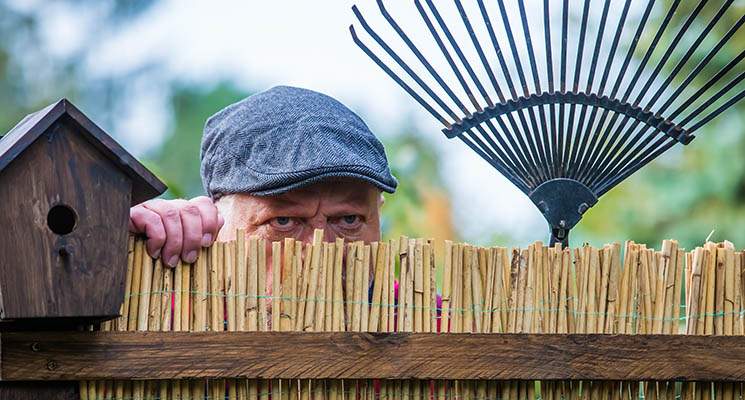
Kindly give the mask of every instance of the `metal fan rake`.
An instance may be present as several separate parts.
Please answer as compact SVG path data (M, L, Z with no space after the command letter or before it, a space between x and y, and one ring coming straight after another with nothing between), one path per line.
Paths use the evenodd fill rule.
M745 54L742 48L731 54L735 35L745 21L745 15L736 15L734 24L726 22L738 11L731 0L720 2L701 1L691 9L678 0L663 2L652 0L598 0L570 1L543 0L530 2L530 15L523 0L506 2L519 10L508 9L504 0L451 1L452 14L441 13L433 0L414 0L420 28L428 34L413 36L404 31L380 0L376 3L393 40L384 40L368 23L356 5L352 8L359 25L379 48L374 52L358 35L354 25L349 26L354 42L419 104L444 125L443 131L448 138L458 138L526 194L544 215L550 227L551 243L568 244L568 233L603 194L678 143L689 144L696 131L743 98L745 91L741 85L745 72L741 62ZM425 38L430 46L429 55L413 42ZM732 58L724 66L711 62L725 53ZM718 39L711 33L725 31ZM455 27L463 33L458 40Z

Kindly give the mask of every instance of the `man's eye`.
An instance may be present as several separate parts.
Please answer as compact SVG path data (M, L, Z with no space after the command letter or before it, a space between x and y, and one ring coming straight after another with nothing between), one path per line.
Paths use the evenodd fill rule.
M277 224L281 226L288 225L291 221L289 217L278 217L275 219Z
M359 216L355 215L347 215L343 217L343 222L345 222L347 224L353 224L357 222L359 218Z
M296 221L293 217L280 216L282 217L277 217L270 219L269 223L271 227L280 230L288 230L293 229L296 225Z

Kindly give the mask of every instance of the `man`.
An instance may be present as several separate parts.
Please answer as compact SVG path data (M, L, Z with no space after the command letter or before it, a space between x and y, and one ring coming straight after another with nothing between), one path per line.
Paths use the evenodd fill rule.
M383 146L356 114L331 97L305 89L280 86L249 97L222 110L210 118L205 126L201 150L201 176L207 195L190 200L152 200L133 207L130 212L130 231L148 236L147 249L151 257L161 257L165 265L174 267L180 259L190 264L195 261L200 247L209 247L215 239L222 241L234 239L237 228L274 242L289 237L308 242L312 237L314 229L324 229L327 242L339 236L350 241L362 240L366 242L380 240L380 209L383 203L382 192L394 193L398 181L391 175Z

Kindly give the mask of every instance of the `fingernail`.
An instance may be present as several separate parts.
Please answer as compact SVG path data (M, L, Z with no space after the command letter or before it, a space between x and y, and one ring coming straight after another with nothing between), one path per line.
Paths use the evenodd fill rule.
M195 262L197 258L197 253L196 251L192 251L188 253L184 261L191 264Z
M179 257L176 255L170 258L167 263L170 267L176 267Z
M159 250L161 249L157 250L153 253L152 258L155 259L159 258L161 254L161 250Z
M208 247L211 245L212 241L212 234L208 233L207 233L203 235L202 240L202 244L201 242L202 247Z

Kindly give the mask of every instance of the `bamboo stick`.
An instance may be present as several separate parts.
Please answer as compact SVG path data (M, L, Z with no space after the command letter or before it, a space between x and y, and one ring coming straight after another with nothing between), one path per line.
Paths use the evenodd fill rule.
M141 290L140 285L142 277L143 253L145 253L145 245L144 241L139 241L135 244L131 288L129 306L129 310L127 330L132 331L138 329L138 320L140 293Z
M257 321L260 331L268 331L270 320L267 303L268 303L267 278L268 274L267 253L267 240L261 237L258 242L258 251L257 288L258 296L257 300L258 310L258 321Z
M272 259L272 266L271 305L271 331L281 331L281 303L282 263L283 259L282 246L282 242L277 241L272 243L272 251L271 255Z
M149 305L150 301L152 287L153 265L153 260L149 256L146 251L142 251L142 257L141 274L140 287L138 295L139 299L137 321L137 330L142 331L148 330L148 316L150 309Z
M319 273L322 251L322 246L323 230L317 229L314 232L313 242L310 255L310 265L306 304L305 309L304 324L303 331L314 331L313 327L315 318L315 313L317 300L316 296L319 277Z
M280 304L281 308L280 313L280 321L281 331L289 331L294 328L295 306L297 294L295 290L297 286L296 279L293 268L294 239L285 237L283 247L281 292L282 299Z
M160 259L156 259L154 263L152 276L151 293L149 301L148 320L148 330L157 331L161 331L161 324L162 320L161 316L162 308L162 297L164 282L164 273L162 263Z
M432 311L436 305L433 301L432 295L433 273L432 267L433 263L432 247L430 242L423 242L421 247L422 257L423 298L422 299L422 327L421 332L429 333L433 331L432 326L433 322Z
M244 330L246 325L247 307L248 283L248 255L245 238L246 236L245 231L239 229L236 233L236 247L235 251L236 273L236 309L235 313L236 325L236 329L240 330Z
M450 332L449 328L450 324L451 308L452 273L453 257L453 245L452 241L446 240L444 249L444 259L443 280L441 301L442 301L441 321L440 330L442 332Z
M336 238L333 274L333 295L332 299L333 303L333 316L332 331L341 331L345 329L344 316L344 297L343 278L344 270L343 268L345 244L343 238ZM338 383L333 386L338 389Z
M387 243L381 242L377 247L377 253L374 271L373 290L373 295L369 318L368 327L371 332L376 332L380 331L381 323L381 304L383 301L383 293L387 293L387 281L384 280L387 258Z
M371 271L370 267L372 259L371 254L371 245L365 245L363 255L362 271L361 276L362 280L358 300L361 305L360 326L360 330L364 332L368 331L369 313L369 297L370 275Z

